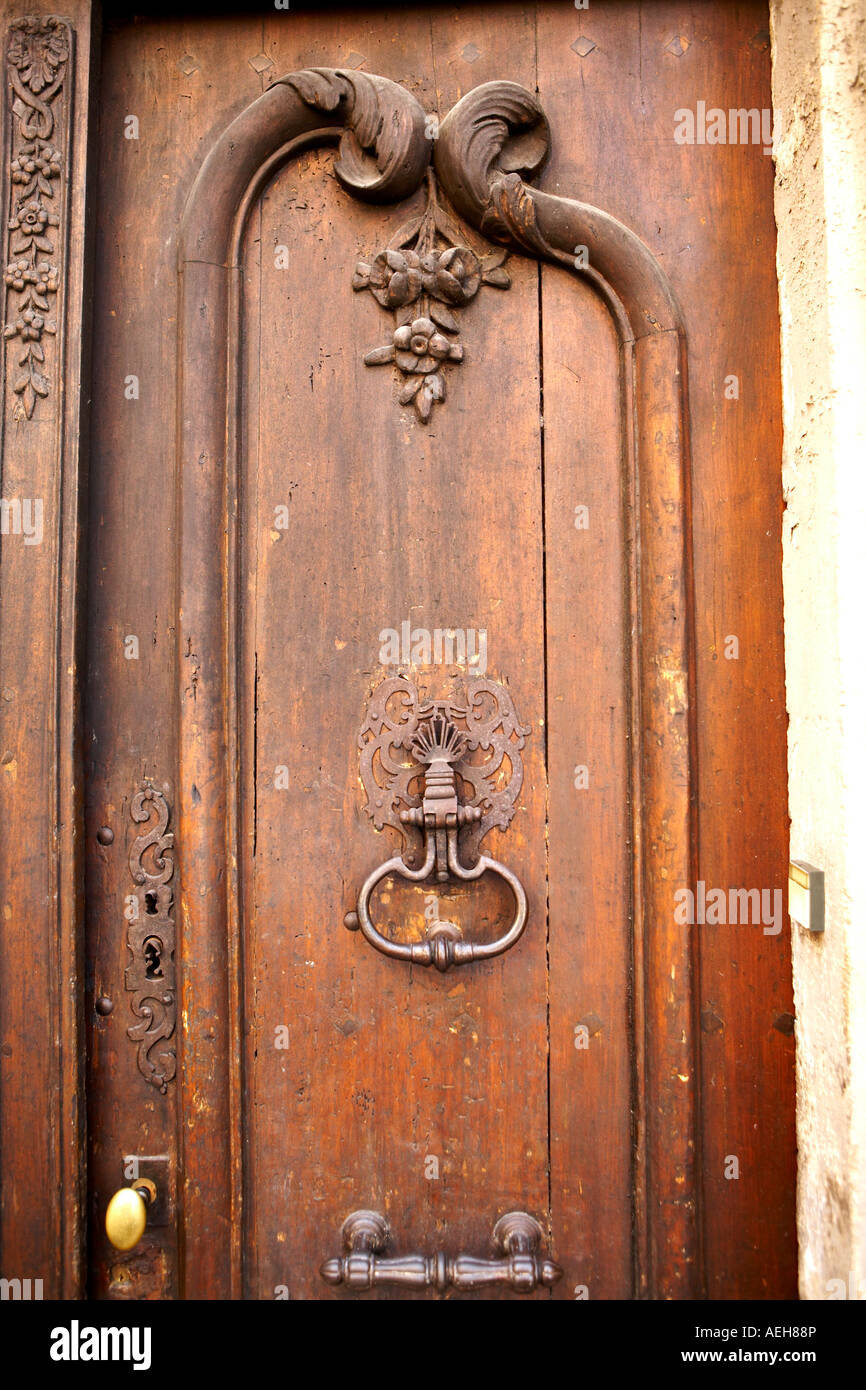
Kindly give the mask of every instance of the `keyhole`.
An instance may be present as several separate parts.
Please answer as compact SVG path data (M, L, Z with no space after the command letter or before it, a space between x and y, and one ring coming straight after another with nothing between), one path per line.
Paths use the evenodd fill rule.
M157 915L158 910L157 897L155 892L151 890L144 894L144 899L145 911L147 915Z
M156 937L151 937L144 942L145 975L148 980L155 980L163 978L161 959L162 944Z

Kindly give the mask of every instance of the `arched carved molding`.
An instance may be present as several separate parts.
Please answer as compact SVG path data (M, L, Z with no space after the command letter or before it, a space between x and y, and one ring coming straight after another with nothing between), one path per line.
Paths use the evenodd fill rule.
M652 333L681 330L681 316L666 276L644 243L626 225L596 207L539 191L525 182L541 169L549 152L550 130L539 100L515 82L485 83L462 98L442 121L435 151L435 166L442 185L459 214L487 236L581 273L574 260L577 247L586 246L589 264L584 272L608 300L612 297L621 304L630 329L623 336L635 340Z
M235 538L237 515L236 369L239 344L238 262L245 218L258 193L280 164L311 145L340 142L334 174L349 194L370 202L401 201L418 188L433 155L440 183L458 212L485 236L589 278L612 312L622 344L624 435L631 485L632 706L634 881L635 1037L638 1117L635 1172L638 1296L685 1298L700 1295L696 1145L697 1034L694 1024L696 971L689 928L674 924L674 892L695 882L695 855L692 613L686 359L681 317L665 275L647 248L627 227L599 209L530 187L549 150L549 129L538 99L511 81L486 84L465 96L442 122L437 142L427 138L425 112L410 94L385 78L322 68L290 75L275 83L228 126L201 166L185 210L179 242L178 444L180 645L179 776L182 1151L185 1239L184 1293L188 1297L240 1294L241 1105L236 1057L240 1055L239 930L234 882L238 753L236 737ZM575 246L587 246L589 267L575 265Z
M425 134L426 113L412 95L390 80L361 72L313 68L280 78L227 127L204 161L191 192L182 220L179 250L180 265L195 259L225 266L230 253L235 215L254 177L280 147L319 128L333 127L340 135L340 148L334 171L339 182L353 196L371 203L397 202L411 194L419 184L430 160L431 142Z

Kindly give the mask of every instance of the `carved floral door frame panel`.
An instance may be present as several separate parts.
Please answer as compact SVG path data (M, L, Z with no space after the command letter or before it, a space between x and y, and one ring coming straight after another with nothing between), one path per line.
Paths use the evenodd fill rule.
M85 1200L82 983L83 883L81 718L83 578L81 572L82 514L87 485L89 369L89 234L94 57L99 37L88 0L70 0L59 15L7 6L2 33L4 89L0 119L4 258L4 373L0 446L2 498L43 508L37 531L19 545L4 525L0 546L0 648L3 672L0 729L5 774L0 781L0 881L3 885L4 959L0 972L0 1003L4 1040L0 1112L3 1158L0 1210L0 1259L4 1276L31 1273L42 1279L45 1298L75 1297L82 1287Z
M547 156L551 134L537 99L513 81L488 82L467 93L444 118L433 150L422 106L407 91L388 79L343 69L310 69L277 80L224 130L203 163L186 204L179 244L178 351L179 403L177 457L180 551L178 844L180 857L179 894L181 1150L183 1285L187 1297L239 1296L242 1286L241 1211L240 952L236 840L238 823L237 647L238 387L241 241L249 209L278 168L314 145L339 144L335 175L349 195L373 203L400 202L420 186L432 158L439 184L458 213L487 238L585 277L604 300L619 332L623 389L622 429L630 521L632 836L634 851L634 1001L637 1128L634 1206L639 1295L655 1297L699 1297L696 1123L695 963L690 928L671 928L671 894L695 880L693 641L686 343L682 319L668 280L641 239L599 208L541 191L531 184ZM218 581L213 577L213 536L225 536ZM574 255L585 246L588 265Z

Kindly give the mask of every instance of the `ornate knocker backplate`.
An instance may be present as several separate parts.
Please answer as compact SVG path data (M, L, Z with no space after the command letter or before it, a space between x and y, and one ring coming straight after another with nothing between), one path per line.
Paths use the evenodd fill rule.
M503 953L517 941L526 926L527 906L523 885L510 869L480 851L481 842L492 827L509 827L523 780L521 751L530 729L520 723L508 689L494 681L481 677L468 681L465 704L446 700L423 700L415 684L402 676L386 679L373 693L359 739L361 780L367 795L366 810L378 831L391 824L404 838L402 853L385 861L368 876L358 895L357 909L346 914L345 925L352 931L360 930L375 948L390 957L443 970ZM457 924L437 920L430 923L424 941L392 941L379 932L370 913L371 896L379 883L392 874L414 882L479 879L486 872L497 874L508 884L516 905L508 931L492 942L465 941Z

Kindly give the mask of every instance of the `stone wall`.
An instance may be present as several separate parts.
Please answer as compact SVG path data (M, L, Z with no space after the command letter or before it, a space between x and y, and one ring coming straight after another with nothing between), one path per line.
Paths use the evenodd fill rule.
M776 160L776 208L783 368L785 521L783 563L789 745L790 854L824 869L826 877L826 932L818 937L792 927L798 1051L798 1213L801 1297L822 1299L852 1288L866 1297L866 658L866 162L866 0L771 0Z

